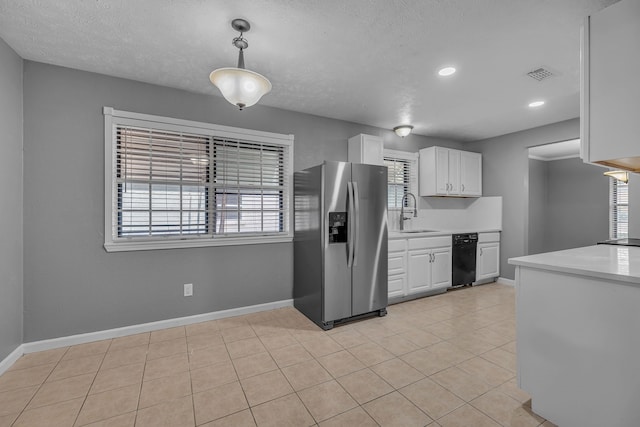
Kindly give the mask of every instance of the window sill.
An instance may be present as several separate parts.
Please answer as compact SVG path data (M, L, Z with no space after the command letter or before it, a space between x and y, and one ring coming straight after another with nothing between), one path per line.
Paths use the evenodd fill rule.
M131 251L154 250L173 249L207 247L245 245L280 243L287 243L293 241L293 236L289 235L287 236L258 236L210 239L177 240L157 241L131 241L105 242L104 247L107 252L120 252Z

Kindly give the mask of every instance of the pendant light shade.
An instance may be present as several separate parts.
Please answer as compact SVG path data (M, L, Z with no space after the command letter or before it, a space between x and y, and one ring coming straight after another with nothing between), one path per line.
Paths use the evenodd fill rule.
M614 170L612 171L604 172L604 176L605 175L623 182L628 184L629 176L628 172L619 170Z
M210 79L213 84L218 87L225 99L232 104L238 106L240 110L255 104L267 93L271 90L272 86L269 80L260 74L246 69L229 67L215 70L210 74Z
M245 69L244 58L244 49L248 48L248 41L243 37L243 33L249 31L250 27L249 22L243 19L234 19L231 24L233 29L240 32L240 36L233 39L232 44L239 49L238 65L236 68L230 67L217 69L210 73L210 80L221 92L224 98L232 104L238 106L240 110L255 104L266 94L271 90L272 86L269 80L260 74L249 70Z

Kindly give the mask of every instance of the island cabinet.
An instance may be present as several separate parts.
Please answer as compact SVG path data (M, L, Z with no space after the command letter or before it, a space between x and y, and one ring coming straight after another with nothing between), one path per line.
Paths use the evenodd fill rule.
M499 277L500 273L500 232L487 232L478 234L478 243L476 255L476 279L475 283L483 282L482 283L493 281Z
M420 196L480 197L482 193L482 154L434 146L420 150L419 155L419 192Z
M585 162L640 172L640 122L638 118L638 101L640 97L640 58L638 44L640 40L640 0L622 0L586 18L583 26L581 52L581 156Z
M517 354L517 379L519 387L531 396L531 406L535 413L560 426L601 427L621 427L640 426L640 395L638 362L640 358L640 309L640 248L608 245L591 246L509 259L509 263L516 266L515 279Z

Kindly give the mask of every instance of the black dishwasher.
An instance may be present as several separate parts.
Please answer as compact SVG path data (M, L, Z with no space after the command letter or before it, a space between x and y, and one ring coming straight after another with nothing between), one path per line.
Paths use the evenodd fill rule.
M462 234L453 234L452 239L452 286L472 284L476 279L476 257L478 237L478 233L464 233Z

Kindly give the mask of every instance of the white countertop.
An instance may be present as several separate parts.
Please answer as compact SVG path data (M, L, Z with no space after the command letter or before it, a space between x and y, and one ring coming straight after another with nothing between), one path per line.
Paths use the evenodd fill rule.
M392 240L401 239L413 238L418 237L432 237L464 233L471 233L475 232L479 233L492 232L499 232L502 230L496 229L472 229L474 230L466 229L457 229L455 230L439 230L435 231L415 232L402 232L395 230L390 230L388 233L388 239Z
M509 264L540 269L587 276L636 284L640 285L640 247L633 247L609 245L595 245L585 247L513 258L508 260Z

